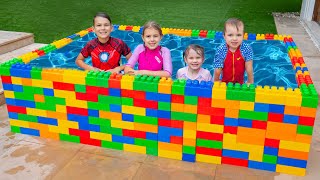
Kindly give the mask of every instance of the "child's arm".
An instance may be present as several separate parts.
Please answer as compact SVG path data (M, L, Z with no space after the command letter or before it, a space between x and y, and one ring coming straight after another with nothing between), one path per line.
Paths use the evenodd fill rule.
M245 64L245 69L247 73L248 78L247 83L252 84L254 83L253 67L253 60L248 60L250 61L246 61Z
M161 70L163 71L158 71L142 70L133 70L133 74L137 75L138 74L152 76L168 77L171 77L171 74L167 71Z
M110 71L112 73L118 73L123 70L125 70L125 65L121 65L113 69L107 70ZM125 56L128 61L132 55L131 51L129 54Z
M86 70L99 70L99 69L89 65L84 62L85 57L80 53L79 54L75 61L76 65L77 65L81 68L85 69Z
M214 81L213 79L214 83L216 81L220 81L220 77L222 70L222 68L218 68L214 69Z

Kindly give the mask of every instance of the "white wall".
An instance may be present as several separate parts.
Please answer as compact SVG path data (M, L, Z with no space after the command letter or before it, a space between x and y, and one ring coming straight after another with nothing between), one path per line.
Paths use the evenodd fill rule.
M300 14L300 18L303 20L310 21L312 20L313 12L315 4L315 0L303 0Z

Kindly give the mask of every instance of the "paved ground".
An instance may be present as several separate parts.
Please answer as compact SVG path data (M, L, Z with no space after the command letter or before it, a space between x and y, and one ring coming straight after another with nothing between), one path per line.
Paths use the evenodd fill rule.
M204 179L227 180L231 179L242 180L273 180L298 180L302 179L313 180L320 179L320 127L320 112L318 108L312 146L307 167L308 171L306 177L298 177L282 174L256 170L233 166L223 165L216 165L201 163L191 163L156 157L139 154L107 149L85 145L57 141L18 134L11 133L7 115L7 110L5 106L0 106L0 180L17 179L75 179L79 180L84 179L151 179ZM320 53L314 45L302 25L297 18L292 18L279 16L275 18L279 34L292 34L296 43L303 53L306 62L310 70L318 91L320 92L319 66Z

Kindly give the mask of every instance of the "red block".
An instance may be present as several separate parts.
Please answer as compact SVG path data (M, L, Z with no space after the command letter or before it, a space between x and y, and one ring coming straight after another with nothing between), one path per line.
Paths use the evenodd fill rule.
M222 157L222 164L226 164L239 166L248 167L248 160L241 159L228 157Z
M86 138L89 139L90 137L90 131L83 130L77 129L69 128L69 134L71 135L78 136L82 138Z
M237 134L237 127L233 126L224 126L224 133Z
M98 87L98 93L104 95L109 95L109 91L108 88Z
M134 99L134 106L143 107L145 108L158 109L158 103L159 102L155 101L140 99Z
M222 141L223 139L223 134L216 133L206 132L201 131L197 131L197 138L202 139L213 140L218 141Z
M224 116L217 116L211 115L210 122L212 124L224 125Z
M256 120L252 120L252 128L262 129L266 129L267 127L267 122L263 121Z
M277 122L283 122L283 120L284 114L273 113L269 112L268 115L268 121Z
M99 88L94 86L86 86L86 92L94 93L98 93Z
M134 98L134 92L131 90L121 89L121 96L124 97L130 98Z
M125 28L126 31L131 31L133 28L133 26L126 26L126 30Z
M53 80L53 88L56 89L70 91L75 91L75 89L74 84L65 83L61 82L54 82Z
M109 88L114 88L121 89L121 81L122 75L118 74L115 74L115 73L111 75L108 81Z
M133 98L136 99L146 99L146 92L142 91L139 91L133 90Z
M298 124L300 125L313 126L314 126L314 124L315 118L309 117L299 116Z
M203 106L198 106L197 109L198 114L209 115L211 114L210 109L211 111L211 107Z
M8 112L13 112L17 113L26 114L26 107L22 107L18 106L7 105L7 108Z
M220 149L209 148L201 147L197 146L196 149L196 153L199 154L209 155L213 156L217 156L221 157L222 155L222 150Z
M173 94L172 93L171 98L172 103L179 103L184 104L184 96L182 95L177 95Z
M2 83L11 84L12 84L12 81L10 76L1 76Z
M136 138L146 139L146 132L134 130L131 130L123 129L123 136L131 137Z
M88 116L88 109L83 108L79 108L75 107L66 106L67 113L79 115Z
M79 100L87 100L87 94L85 93L75 92L76 96L76 99Z
M169 119L162 118L158 118L158 126L171 127L171 120Z
M80 143L85 144L96 146L102 147L101 146L101 140L93 139L90 138L86 138L80 137Z
M199 97L198 98L198 106L202 106L211 107L211 103L212 99L211 98Z
M175 128L179 128L182 129L183 127L183 121L175 120L171 120L171 127Z
M265 141L264 145L270 147L279 148L279 146L280 140L272 139L270 139L266 138Z
M225 116L225 108L215 108L211 107L210 110L210 115L221 116Z
M171 136L170 139L170 143L177 144L181 144L182 146L183 142L183 138L181 137L175 136Z

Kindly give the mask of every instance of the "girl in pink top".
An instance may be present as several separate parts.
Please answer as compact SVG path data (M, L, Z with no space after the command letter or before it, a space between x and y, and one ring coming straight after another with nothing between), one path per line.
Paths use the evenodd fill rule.
M180 79L186 79L202 81L212 81L212 77L209 71L201 67L204 61L204 48L198 45L190 44L187 48L183 54L184 60L186 62L187 66L179 69L177 72L177 78Z
M125 69L125 73L136 75L139 74L144 75L148 75L166 77L171 77L172 71L172 62L170 50L168 48L160 46L159 44L163 36L161 28L157 23L153 21L148 21L144 26L142 34L142 38L144 43L137 46L133 53L133 54L126 65ZM138 70L132 69L138 61Z

